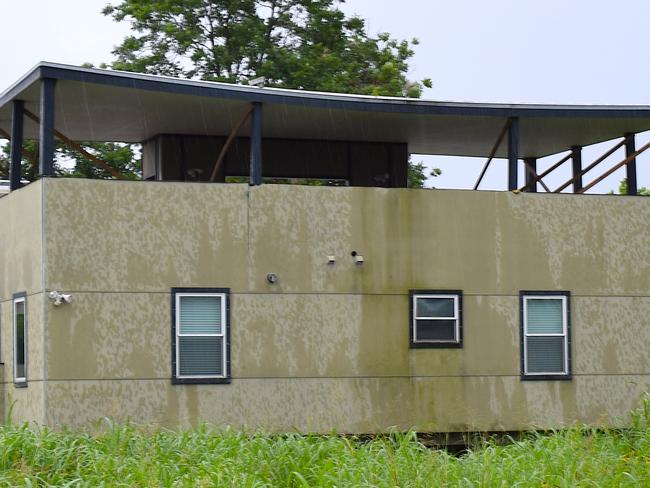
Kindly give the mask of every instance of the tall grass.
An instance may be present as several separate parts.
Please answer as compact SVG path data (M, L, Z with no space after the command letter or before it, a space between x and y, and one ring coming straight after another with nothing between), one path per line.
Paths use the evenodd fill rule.
M624 430L597 430L586 428L572 428L547 435L533 434L505 446L487 442L461 456L454 456L443 450L430 450L419 443L414 433L395 434L366 441L348 437L288 434L282 435L250 434L229 430L221 430L205 425L183 432L147 429L131 425L108 425L94 433L52 430L25 425L0 427L0 486L111 486L148 487L167 486L306 487L420 487L443 486L482 487L537 486L541 487L596 486L650 486L650 399L646 398L641 407L632 414L632 428Z

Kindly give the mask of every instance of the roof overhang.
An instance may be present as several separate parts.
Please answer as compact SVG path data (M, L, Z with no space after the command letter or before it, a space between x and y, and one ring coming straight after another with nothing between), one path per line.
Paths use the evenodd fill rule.
M650 106L594 106L500 104L443 102L415 99L365 96L253 87L78 67L42 62L0 95L0 128L10 132L12 100L24 100L26 110L38 114L40 99L39 81L43 78L57 79L55 94L55 127L72 140L142 142L157 134L227 135L250 102L264 102L263 133L265 137L335 140L406 142L411 153L487 157L509 117L519 117L519 157L541 157L566 150L573 146L584 146L620 137L625 133L650 130ZM25 138L36 138L38 133L37 124L25 119ZM507 148L503 142L496 157L506 157Z

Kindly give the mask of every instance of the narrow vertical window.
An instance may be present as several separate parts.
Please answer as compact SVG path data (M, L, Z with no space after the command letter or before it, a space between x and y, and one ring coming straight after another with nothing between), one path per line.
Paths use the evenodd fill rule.
M14 357L14 382L16 386L27 386L27 326L26 297L24 293L14 295L13 302L13 315Z
M174 337L173 366L173 380L178 383L202 383L227 382L229 376L228 305L228 290L216 289L205 291L194 289L177 289L173 290L173 331Z
M457 348L462 347L462 291L444 291L410 290L410 347L415 348Z
M570 340L570 323L569 292L521 292L521 303L522 325L521 329L522 345L522 378L529 379L570 379L571 375Z

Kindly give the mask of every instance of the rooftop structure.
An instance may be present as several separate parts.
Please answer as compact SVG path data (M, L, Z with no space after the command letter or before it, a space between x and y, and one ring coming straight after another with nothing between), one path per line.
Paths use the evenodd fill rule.
M618 168L625 167L629 194L636 194L636 157L649 147L636 148L634 134L650 129L650 106L620 106L530 105L442 102L424 100L325 93L254 87L76 67L42 62L0 96L0 135L40 139L38 173L45 176L53 174L54 140L73 141L112 141L144 143L144 179L222 181L228 176L249 176L251 184L260 184L264 177L314 177L346 180L353 186L405 186L405 159L408 154L421 154L482 157L488 161L476 184L477 189L491 158L508 158L507 189L561 191L568 187L580 194ZM582 164L581 147L618 138L611 149L591 164ZM543 178L565 162L572 165L572 178L558 189L547 187ZM587 183L585 175L623 146L626 158ZM537 173L536 159L571 151L542 174ZM21 147L15 140L12 167L17 174ZM183 149L193 156L196 167L187 167ZM525 186L518 185L520 171L525 175ZM16 173L13 187L20 184Z

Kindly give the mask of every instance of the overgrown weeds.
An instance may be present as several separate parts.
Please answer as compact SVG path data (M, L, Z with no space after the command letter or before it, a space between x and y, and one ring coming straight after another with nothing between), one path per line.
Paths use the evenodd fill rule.
M532 433L505 446L491 440L459 457L442 450L427 449L413 433L397 433L368 440L351 437L294 434L272 435L262 433L252 434L204 425L182 432L108 423L93 433L78 431L56 431L43 427L6 425L0 429L0 486L122 486L126 487L219 486L254 487L418 487L441 486L484 487L503 486L631 486L650 486L650 398L646 396L639 408L632 412L632 428L601 430L577 427L547 434Z

